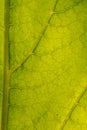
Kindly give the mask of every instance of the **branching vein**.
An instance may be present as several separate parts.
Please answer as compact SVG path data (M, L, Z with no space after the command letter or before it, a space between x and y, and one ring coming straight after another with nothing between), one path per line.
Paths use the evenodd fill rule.
M31 49L31 53L30 51L26 56L21 62L21 63L18 64L12 68L11 73L13 73L14 72L22 66L25 64L23 63L27 63L26 62L31 56L32 55L34 54L36 50L42 39L48 27L53 16L56 9L56 8L58 1L59 0L56 0L55 4L54 5L53 9L49 18L46 25L45 25L44 29L41 34L41 35L38 40L36 44L32 50Z
M68 112L64 120L63 121L62 125L60 129L61 130L63 130L65 126L70 118L75 109L78 105L80 101L86 92L87 90L87 85L81 92L77 98L75 100L74 98L73 105L71 108Z

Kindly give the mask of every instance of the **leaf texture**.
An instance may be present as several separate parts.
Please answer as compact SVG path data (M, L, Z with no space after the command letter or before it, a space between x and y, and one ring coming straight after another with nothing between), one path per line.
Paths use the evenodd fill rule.
M5 16L5 38L4 73L3 95L2 116L2 130L87 130L87 1L85 0L23 0L7 0L5 6L6 13ZM4 61L3 59L1 54L0 60ZM2 80L0 80L0 84L2 87ZM1 43L3 46L3 39Z

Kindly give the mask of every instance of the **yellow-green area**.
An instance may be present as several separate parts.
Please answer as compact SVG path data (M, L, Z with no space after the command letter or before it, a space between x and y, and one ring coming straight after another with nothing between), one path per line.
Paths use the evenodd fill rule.
M9 26L8 30L9 40L9 58L10 74L8 100L8 117L7 125L5 130L87 130L87 0L8 0L9 2L8 8L9 12L8 21ZM1 87L2 85L2 63L0 66L0 75L1 77L0 82ZM0 30L0 34L4 35L3 34L3 26ZM0 45L4 46L3 42L0 38ZM0 61L4 62L2 57L4 56L0 55ZM3 17L1 22L0 20L0 25L4 26L3 25ZM2 1L0 0L0 8ZM0 49L1 52L1 46Z

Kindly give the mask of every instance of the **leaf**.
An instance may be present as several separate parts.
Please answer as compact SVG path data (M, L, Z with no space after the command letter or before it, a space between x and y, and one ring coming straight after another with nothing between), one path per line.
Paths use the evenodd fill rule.
M46 0L11 0L7 0L5 4L5 38L4 73L3 93L2 112L1 130L87 130L87 38L87 1L85 0ZM0 59L3 57L2 55Z

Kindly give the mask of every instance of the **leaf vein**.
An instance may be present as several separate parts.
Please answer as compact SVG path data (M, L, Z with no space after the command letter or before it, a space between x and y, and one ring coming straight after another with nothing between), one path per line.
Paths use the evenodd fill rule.
M21 63L16 65L12 68L11 73L15 72L17 70L26 63L27 60L34 54L40 43L46 31L53 16L58 2L58 0L56 0L51 14L44 29L42 32L40 37L39 38L39 39L34 47L31 52L29 52L26 56L21 62Z
M65 118L62 122L61 128L59 129L63 130L71 116L75 109L78 105L80 101L86 92L87 90L87 85L81 92L78 96L78 98L77 96L75 100L74 98L73 104L71 108L68 112Z

